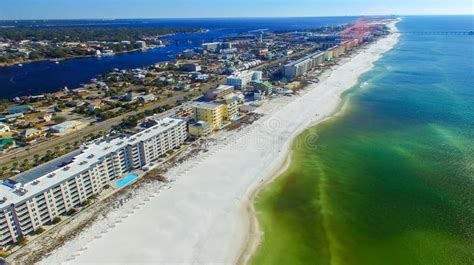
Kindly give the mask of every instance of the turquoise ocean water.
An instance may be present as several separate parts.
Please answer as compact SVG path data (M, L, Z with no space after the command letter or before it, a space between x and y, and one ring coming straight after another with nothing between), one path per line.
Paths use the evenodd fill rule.
M384 55L376 64L374 69L361 77L359 85L344 95L346 107L341 115L306 131L302 136L318 133L319 137L317 149L295 145L291 167L259 195L256 203L257 215L265 234L262 243L252 261L253 264L281 264L382 265L390 264L451 265L474 265L474 36L404 34L394 49ZM428 17L406 17L397 25L401 32L474 31L474 16L432 16Z

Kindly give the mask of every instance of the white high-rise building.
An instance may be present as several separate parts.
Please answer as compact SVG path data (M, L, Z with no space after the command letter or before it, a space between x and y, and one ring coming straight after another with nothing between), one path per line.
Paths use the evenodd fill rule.
M285 77L288 79L292 80L304 74L318 66L323 63L325 53L323 52L317 52L310 54L296 61L286 64L283 68L283 72Z
M20 237L33 233L42 225L50 222L56 217L63 215L92 196L98 194L114 182L118 178L137 169L142 169L157 162L160 157L168 151L181 145L187 138L187 128L185 120L166 118L158 121L156 125L129 137L118 138L94 143L53 161L3 181L0 185L0 247L16 242Z
M234 86L236 90L237 89L241 89L245 87L249 82L254 81L260 81L262 78L262 72L260 71L243 71L234 75L228 76L226 80L226 84L230 86Z

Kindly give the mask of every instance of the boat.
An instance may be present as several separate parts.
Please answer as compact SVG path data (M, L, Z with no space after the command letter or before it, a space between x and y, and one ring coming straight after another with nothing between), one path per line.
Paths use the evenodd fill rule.
M20 67L22 67L24 65L20 63L20 64L17 65Z

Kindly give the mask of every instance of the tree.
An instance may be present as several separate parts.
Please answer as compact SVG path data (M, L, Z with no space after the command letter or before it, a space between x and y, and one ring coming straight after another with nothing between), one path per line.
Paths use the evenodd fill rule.
M35 232L36 235L38 235L44 232L46 230L42 227L39 227Z
M53 121L56 123L61 123L66 121L67 119L65 117L59 116L55 116L54 118L53 116Z

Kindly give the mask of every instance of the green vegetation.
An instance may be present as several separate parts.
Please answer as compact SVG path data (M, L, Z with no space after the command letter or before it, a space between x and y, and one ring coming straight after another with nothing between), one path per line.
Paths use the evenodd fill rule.
M25 246L28 242L28 240L24 237L19 237L17 240L16 245L19 246Z
M71 216L77 213L78 212L77 209L73 208L71 209L67 212L67 215Z
M161 28L149 27L33 27L16 27L14 28L0 28L0 38L16 41L27 40L37 41L68 42L104 41L109 42L113 42L128 41L132 42L148 36L156 36L174 33L193 32L200 30L193 28L177 28L165 27Z
M144 28L138 27L134 28L120 27L26 27L15 27L13 28L0 28L0 40L4 39L19 42L23 40L40 41L47 41L41 44L35 43L27 43L19 45L20 48L27 48L29 52L28 56L24 53L13 50L9 51L4 55L0 57L0 63L16 63L29 60L56 59L90 56L95 56L95 49L90 49L76 45L64 45L64 43L84 43L97 41L98 42L108 42L106 48L116 52L125 52L141 48L135 44L135 41L145 38L151 38L162 35L175 33L188 32L194 32L200 30L192 28ZM127 40L130 43L120 43Z
M81 206L84 207L88 206L92 203L91 199L87 199L81 203Z
M8 251L4 250L0 250L0 257L3 258L7 258L8 257L10 253Z
M66 121L67 119L65 117L61 116L55 116L52 118L55 123L61 123Z
M44 232L46 230L42 227L39 227L35 232L36 235L38 235Z
M152 110L146 110L142 112L135 115L128 116L127 118L123 119L120 125L116 127L116 129L120 129L121 128L125 129L129 129L137 126L139 121L143 119L147 116L152 116L150 115L161 113L173 108L173 106L169 105L165 105L160 107L155 108Z
M53 225L54 224L57 224L63 220L58 216L56 217L52 220Z

